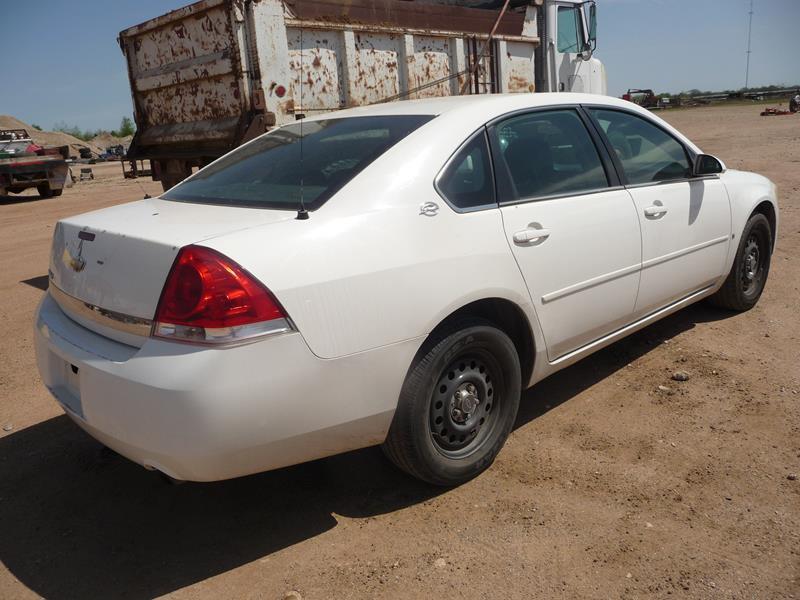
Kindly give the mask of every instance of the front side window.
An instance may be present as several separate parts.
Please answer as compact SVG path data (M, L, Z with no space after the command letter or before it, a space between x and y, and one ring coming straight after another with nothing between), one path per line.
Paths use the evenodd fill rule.
M597 109L589 109L599 123L621 163L629 184L642 184L686 178L691 175L691 168L683 145L662 129L640 117L620 111Z
M510 118L492 127L493 148L499 156L495 156L495 167L503 185L499 185L500 201L513 201L528 198L586 192L608 187L609 183L597 149L577 112L573 108L530 113Z
M261 207L297 211L301 202L310 210L316 209L378 157L417 128L432 119L433 115L391 115L329 119L295 123L276 130L234 151L164 194L162 198L189 202Z
M463 146L448 164L437 182L437 190L457 209L467 210L494 204L494 185L485 133L481 132Z
M564 53L577 53L581 51L581 45L579 40L583 37L579 35L582 30L580 13L578 8L572 7L558 7L557 16L557 47L559 52Z

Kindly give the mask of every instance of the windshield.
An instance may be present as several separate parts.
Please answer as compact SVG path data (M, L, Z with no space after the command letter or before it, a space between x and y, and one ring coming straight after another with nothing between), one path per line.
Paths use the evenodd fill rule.
M383 116L355 117L299 122L276 130L232 152L164 194L162 198L183 201L295 210L299 209L301 200L308 210L315 210L380 155L423 124L432 119L433 115L391 115Z

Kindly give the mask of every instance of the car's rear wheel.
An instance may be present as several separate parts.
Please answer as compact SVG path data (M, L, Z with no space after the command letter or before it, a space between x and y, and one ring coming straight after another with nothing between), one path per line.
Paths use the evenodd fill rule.
M516 417L521 391L521 377L519 360L514 344L508 336L489 322L471 319L457 324L428 341L409 371L402 389L396 413L383 448L385 453L399 468L420 479L437 485L450 486L460 484L476 476L491 465L511 431Z
M740 238L736 256L732 268L723 285L709 300L715 305L732 310L741 311L749 310L758 302L767 280L770 265L772 246L772 231L768 220L763 214L755 213L747 222Z

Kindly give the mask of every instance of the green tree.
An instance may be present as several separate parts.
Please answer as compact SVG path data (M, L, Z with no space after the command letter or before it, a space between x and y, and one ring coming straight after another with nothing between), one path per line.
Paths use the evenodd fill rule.
M124 137L132 135L135 133L135 126L133 120L126 116L122 118L119 130L116 133L118 137Z
M90 140L94 137L95 133L88 130L85 131L76 126L67 125L63 120L54 125L53 129L73 136L84 141Z

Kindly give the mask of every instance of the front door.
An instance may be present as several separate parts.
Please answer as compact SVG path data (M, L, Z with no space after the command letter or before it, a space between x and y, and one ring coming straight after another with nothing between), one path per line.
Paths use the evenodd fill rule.
M635 204L642 231L642 275L635 313L637 317L645 315L715 283L723 274L730 241L731 225L730 205L726 189L717 176L692 179L689 157L683 144L669 132L650 120L626 111L596 108L588 110L596 119L617 156Z
M576 108L533 111L505 119L490 126L489 130L500 205L507 239L527 285L545 337L549 360L554 360L623 326L631 320L638 288L641 257L641 241L639 221L629 193L615 185L616 175L602 155Z

